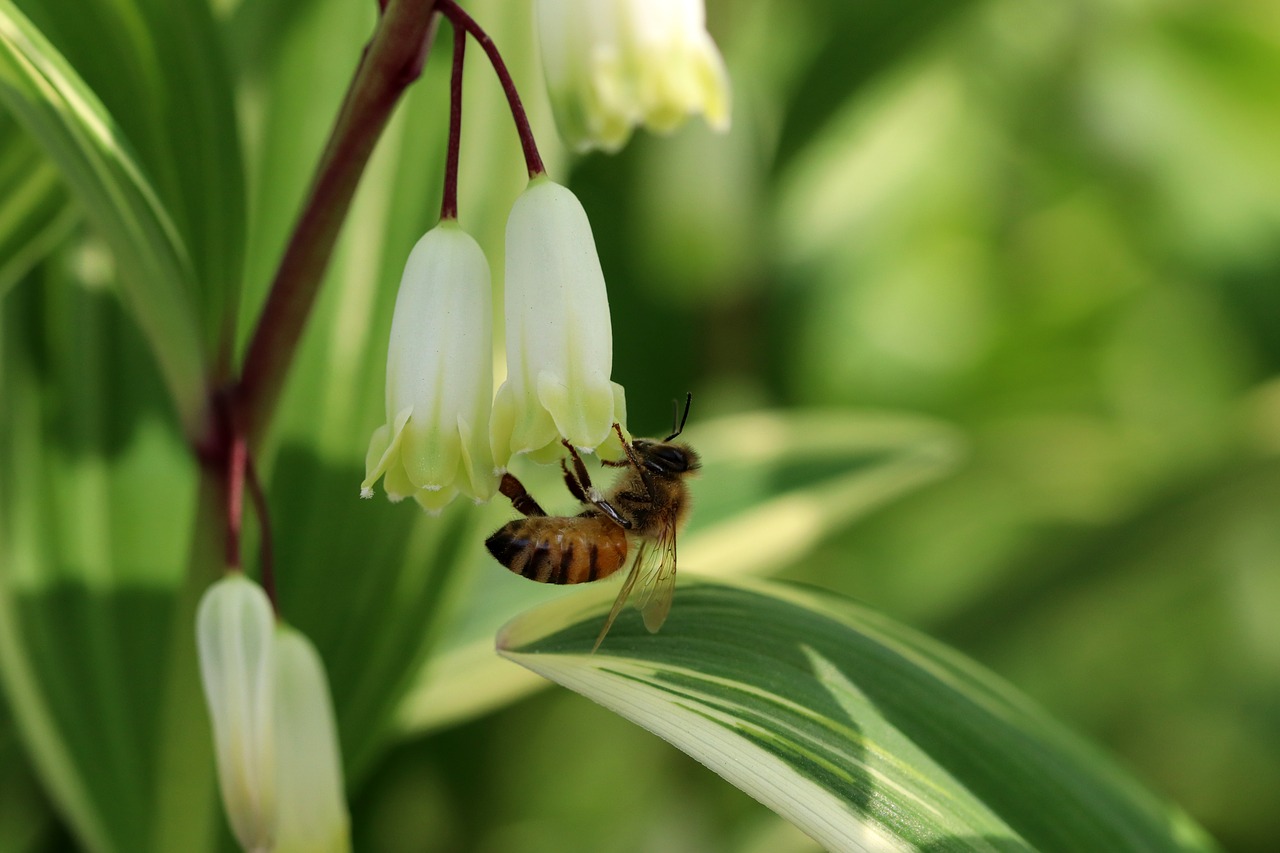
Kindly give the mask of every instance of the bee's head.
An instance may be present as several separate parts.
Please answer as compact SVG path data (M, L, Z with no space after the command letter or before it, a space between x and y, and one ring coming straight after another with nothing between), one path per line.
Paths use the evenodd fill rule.
M633 445L645 469L651 473L663 476L677 476L687 474L700 468L700 461L696 452L686 444L661 442L644 439L636 439Z

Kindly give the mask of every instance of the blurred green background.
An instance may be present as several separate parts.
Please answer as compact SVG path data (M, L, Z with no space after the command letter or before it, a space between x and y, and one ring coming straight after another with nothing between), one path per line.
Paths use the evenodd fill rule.
M1120 0L1081 3L719 4L711 20L735 73L735 127L728 143L693 128L673 140L641 139L616 160L590 158L574 174L602 240L615 289L617 362L636 419L657 410L683 378L701 409L762 406L892 408L935 415L964 429L971 451L957 472L835 535L782 575L846 592L954 644L1004 675L1188 809L1230 850L1268 850L1280 836L1280 297L1280 9L1268 2L1195 3Z
M707 13L734 80L734 129L721 138L695 122L668 139L640 134L622 154L571 161L555 149L524 3L465 3L494 34L527 96L556 177L567 178L590 214L612 296L616 380L627 388L631 430L657 434L668 422L671 397L694 391L693 421L758 410L896 411L955 424L968 448L954 472L830 533L780 574L860 599L971 654L1107 749L1151 787L1177 801L1230 851L1271 851L1280 835L1280 319L1280 6L1272 0L1124 0L859 3L720 0ZM435 733L412 733L370 758L352 793L356 849L377 851L806 851L813 843L682 754L583 699L550 689ZM317 495L356 493L364 437L381 416L379 378L392 290L408 246L435 218L448 44L443 38L422 82L402 108L360 194L332 279L376 281L380 296L354 303L330 286L303 359L321 364L294 381L278 432L273 480L285 602L321 596L288 566L325 552ZM243 319L252 317L373 12L341 1L246 2L217 4L233 66L251 200ZM460 219L481 241L497 271L505 212L521 183L517 147L490 73L470 55ZM0 710L0 850L75 849L21 764L24 749ZM67 277L92 284L101 253L91 235L53 215L60 243L4 295L9 316ZM130 364L142 361L134 331L97 303ZM406 507L356 506L358 529L377 512L404 537ZM346 398L351 423L317 419L312 399ZM335 333L355 312L368 312L367 347ZM376 560L367 540L344 551Z

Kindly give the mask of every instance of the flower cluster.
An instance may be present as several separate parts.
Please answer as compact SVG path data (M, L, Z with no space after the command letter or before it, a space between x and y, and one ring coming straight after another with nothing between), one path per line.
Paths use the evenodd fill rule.
M491 40L456 3L441 6L455 28L450 138L440 223L417 242L406 264L397 298L388 351L385 420L370 439L361 494L369 498L378 479L393 502L411 497L428 511L437 512L460 494L482 503L494 495L500 472L520 453L542 462L558 458L563 443L618 459L623 449L612 426L625 424L624 390L611 380L612 332L604 279L586 212L571 191L547 178L515 88ZM715 127L728 126L728 83L723 63L705 28L702 0L538 0L538 19L546 74L562 132L574 148L619 148L637 123L667 131L698 111ZM507 377L493 394L490 271L482 250L457 224L457 171L463 53L466 32L478 36L508 94L525 155L531 182L512 207L507 226L504 307Z
M445 219L420 240L409 257L398 293L388 352L385 422L371 438L361 492L367 498L379 477L393 502L411 496L427 511L438 511L460 493L480 503L495 494L498 472L517 453L545 461L559 452L562 437L583 450L595 450L612 435L612 424L626 422L623 389L610 380L612 357L611 323L604 280L587 216L571 191L542 176L534 179L513 206L507 228L505 321L508 377L493 397L490 271L479 245L452 220Z

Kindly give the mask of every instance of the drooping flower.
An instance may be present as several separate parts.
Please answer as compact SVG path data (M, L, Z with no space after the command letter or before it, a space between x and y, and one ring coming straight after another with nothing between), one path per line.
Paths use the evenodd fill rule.
M341 764L331 701L320 658L305 637L292 628L277 623L264 591L237 571L214 584L204 595L197 610L197 648L203 686L213 728L216 766L224 807L235 836L246 851L284 853L344 853L350 849L348 813L343 795Z
M706 28L703 0L536 0L537 20L544 71L558 128L571 147L580 152L595 148L616 152L627 140L638 123L658 132L671 131L692 114L703 113L711 128L726 130L730 120L730 90L726 67Z
M427 510L438 511L460 493L480 502L490 499L497 487L488 437L493 384L490 276L488 264L477 242L447 218L421 238L410 253L397 297L388 350L386 390L386 423L373 433L366 457L366 477L361 486L362 496L371 497L373 486L381 476L388 496L395 501L411 496Z
M612 382L612 330L606 288L589 222L580 201L566 188L542 176L534 179L512 207L506 231L505 301L507 377L498 390L493 406L491 429L494 460L504 467L514 454L527 453L540 462L560 456L562 438L585 451L618 444L611 427L616 422L625 426L625 399L622 387Z

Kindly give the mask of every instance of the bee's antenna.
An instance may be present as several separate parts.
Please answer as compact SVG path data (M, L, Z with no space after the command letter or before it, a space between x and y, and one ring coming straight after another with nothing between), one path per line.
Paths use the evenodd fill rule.
M680 435L683 430L688 417L692 396L691 392L687 392L684 412L677 426L676 417L678 410L678 401L673 400L673 426L674 432L664 439L664 443L669 442Z

